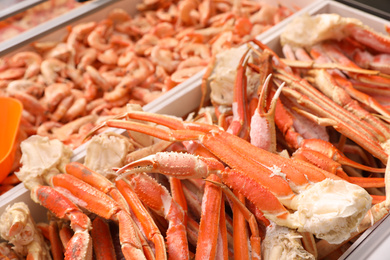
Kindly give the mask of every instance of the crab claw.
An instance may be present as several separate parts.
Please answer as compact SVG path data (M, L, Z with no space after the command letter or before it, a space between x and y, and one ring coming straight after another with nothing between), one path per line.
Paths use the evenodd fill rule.
M122 178L130 174L143 172L150 173L156 172L180 179L191 178L205 178L211 173L216 170L220 171L224 169L223 165L218 161L216 159L210 158L197 157L191 154L170 152L161 152L148 156L128 164L117 170L117 174Z

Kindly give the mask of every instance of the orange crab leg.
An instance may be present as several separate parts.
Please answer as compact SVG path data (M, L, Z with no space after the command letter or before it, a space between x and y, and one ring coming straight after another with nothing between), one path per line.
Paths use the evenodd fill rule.
M281 220L285 220L290 214L275 196L271 193L269 189L264 187L261 183L262 182L257 180L255 176L248 176L243 172L236 170L224 169L224 166L220 162L213 158L196 157L190 154L164 153L158 153L154 155L129 164L118 170L117 173L120 174L130 169L132 173L141 172L158 172L169 176L173 176L177 178L203 178L212 173L217 173L224 183L234 190L236 190L254 203L259 209L263 211L265 215L271 215ZM172 171L171 165L175 165L181 171Z
M316 89L312 86L306 81L291 74L286 73L283 71L279 71L280 73L275 73L275 78L287 83L290 88L284 88L283 91L284 94L291 89L296 91L301 94L302 98L295 98L301 104L301 100L306 101L306 100L311 102L305 102L305 106L319 113L326 115L326 118L330 118L337 121L338 125L338 129L337 130L341 131L345 128L349 127L350 128L361 129L359 134L363 136L367 136L365 138L372 140L371 143L378 140L378 131L371 126L367 123L361 120L356 116L352 114L342 107L323 95L320 91ZM341 123L345 122L345 126ZM355 139L359 137L360 136L356 136Z
M351 160L341 153L335 146L328 142L318 139L306 139L301 142L301 148L319 152L323 154L337 162L343 165L347 165L355 168L371 172L382 173L384 173L386 169L384 168L375 168L363 165L362 165Z
M386 140L389 136L389 128L380 120L376 117L372 116L368 111L364 109L354 100L350 97L358 98L358 100L362 100L365 104L372 104L374 108L379 108L379 110L386 110L382 106L382 109L378 102L372 102L374 99L354 89L350 81L343 77L339 71L320 69L308 71L313 78L312 80L316 83L317 88L321 89L321 91L335 102L360 118L362 118L370 124L374 126L378 135L385 136ZM298 49L296 52L300 59L308 61L313 61L306 51L302 49ZM327 57L325 53L320 53L320 48L316 48L316 51L311 52L316 56L316 60L327 60L332 61ZM339 85L340 81L343 85ZM387 114L390 114L388 111Z
M188 212L187 202L185 198L182 185L180 180L176 178L169 178L170 185L172 196L173 199L180 205L183 210L184 214L184 223L186 226L187 218L187 210Z
M249 246L246 241L248 241L248 234L246 225L246 221L248 221L251 232L250 242L251 246L252 259L260 259L261 253L261 247L260 243L261 239L260 234L258 227L258 223L255 217L246 207L244 203L246 198L241 194L237 192L235 193L233 192L220 182L216 182L211 180L206 181L211 182L216 185L221 187L225 195L230 198L233 203L233 232L240 233L234 235L234 254L237 259L249 259ZM236 216L242 217L243 220L239 219L235 220ZM269 221L264 218L268 223ZM245 223L245 226L242 224Z
M65 168L67 173L72 175L85 182L91 185L101 191L111 196L119 205L123 210L129 211L129 206L125 199L118 189L114 186L112 182L109 181L101 175L95 172L84 165L78 162L70 162ZM149 246L146 240L142 234L138 234L140 239L143 247L143 250L146 256L153 255L152 250ZM157 252L165 253L165 249L157 249ZM161 246L161 243L157 244Z
M307 97L296 91L292 89L288 88L283 89L284 94L292 98L295 98L301 105L308 106L313 109L321 116L327 118L331 118L332 120L336 120L334 126L336 130L353 140L364 148L369 151L376 157L384 162L387 160L387 155L377 141L373 135L365 131L361 127L353 126L356 124L349 121L347 122L336 114L327 110L322 106L319 105L319 103L314 102ZM280 80L285 80L285 78L281 76ZM362 134L363 130L366 134Z
M69 227L65 226L61 228L59 232L60 239L64 248L66 248L66 246L71 239L73 234L72 235L72 231Z
M347 66L355 68L361 68L358 66L344 55L334 44L328 43L322 43L321 46L330 58L336 62L341 64ZM371 83L382 86L390 86L390 79L379 76L371 75L369 76L356 73L346 73L353 78L354 78L363 82Z
M256 147L244 140L240 138L220 130L216 126L191 123L183 124L185 128L189 129L185 131L181 130L169 131L147 126L144 124L138 124L133 122L117 120L110 120L105 123L109 126L129 129L142 132L163 139L172 141L195 140L201 140L201 144L223 161L228 164L235 167L242 167L238 169L248 174L256 172L262 172L265 174L255 174L256 181L261 181L263 185L270 188L277 196L286 197L291 197L293 194L286 180L279 176L269 177L270 173L270 169L263 166L271 167L280 164L278 160L281 157ZM288 174L288 178L299 186L304 185L308 185L308 182L301 170L290 170L289 163L283 167L282 171ZM318 170L307 170L308 177L319 182L325 178ZM202 132L190 129L194 129L203 130L207 131L212 130L213 134L209 135ZM236 156L231 156L231 150L240 151ZM131 117L137 113L132 113L127 115ZM152 121L155 117L146 119ZM145 117L150 114L146 112ZM172 117L171 121L176 121ZM250 157L256 156L255 159ZM273 157L272 161L268 160Z
M66 246L65 257L68 259L77 259L81 258L86 259L92 259L92 242L88 231L91 227L90 219L68 198L49 186L36 186L32 191L32 197L42 205L54 213L57 217L62 219L65 218L70 220L72 229L76 231Z
M380 146L378 142L377 137L371 126L363 122L341 107L332 102L304 80L291 74L291 68L284 64L273 51L259 41L253 40L259 47L268 51L274 54L274 64L279 73L274 74L275 77L289 85L289 88L284 88L283 93L297 100L301 104L315 110L317 113L326 118L330 118L337 121L337 124L334 126L337 130L353 140L369 151L376 157L385 162L387 161L387 155Z
M166 231L167 235L167 247L169 258L186 259L189 257L188 243L187 239L186 228L184 224L185 215L183 209L173 200L168 191L168 190L159 184L152 178L145 174L136 174L132 175L128 175L126 179L131 187L141 200L150 208L159 215L162 216L169 221L168 231Z
M390 53L389 49L390 43L390 37L387 36L383 34L378 33L369 28L366 28L355 24L354 24L347 25L352 37L359 42L376 50L382 52L386 53Z
M156 259L166 259L167 257L165 242L163 237L160 231L150 215L150 214L146 209L135 193L125 180L117 180L116 183L117 188L121 192L135 215L140 222L143 229L148 239L154 243L156 251Z
M109 227L107 223L103 221L100 217L97 217L93 220L92 225L92 229L91 234L93 241L94 252L97 260L115 260L116 256L113 243L109 229Z
M78 198L85 208L94 213L106 219L111 219L119 223L120 236L122 251L127 259L145 259L140 241L133 222L130 216L126 211L122 210L118 203L102 192L88 184L69 174L59 174L52 178L53 187L60 187L66 189L73 195Z
M108 181L106 178L90 169L81 163L77 162L69 162L65 167L66 172L72 175L96 188L104 193L109 195L124 209L128 210L128 206L122 195L115 187L112 182Z
M167 138L178 141L202 138L202 144L209 150L216 154L216 151L212 149L215 143L224 148L219 149L219 147L215 149L220 150L217 156L224 161L233 160L238 164L242 164L240 170L249 174L256 172L263 172L266 174L253 174L255 178L265 186L270 188L277 196L284 197L290 197L294 196L287 182L279 176L274 176L275 179L269 178L270 170L259 164L253 165L254 162L250 159L245 159L245 161L250 160L251 167L244 164L241 157L229 158L230 151L233 147L228 144L220 144L220 140L215 141L207 135L202 132L189 130L183 131L179 130L169 131L158 129L146 125L128 121L112 120L105 122L112 127L124 127L127 129L137 130L162 139ZM220 137L216 135L228 135L222 138L224 143L228 143L227 137L232 137L245 143L252 147L254 147L247 142L240 138L222 131L219 131L212 136ZM196 168L196 163L190 158L180 158L181 162L183 162L183 166L188 165L194 165ZM193 172L188 172L179 177L184 178L184 175L194 178L204 177L203 172L198 176L193 176ZM171 153L169 156L173 158L175 154ZM165 153L157 153L163 157ZM261 149L255 148L256 151ZM169 165L166 166L168 169Z
M218 255L221 255L222 259L227 260L229 259L229 242L226 219L225 204L223 199L222 201L220 211L219 230L219 234L217 243L218 249Z
M245 73L246 71L248 62L247 55L250 49L248 49L241 58L237 70L237 75L235 81L235 85L233 90L234 92L233 96L234 98L232 105L233 115L233 119L226 131L232 134L237 135L246 140L249 135L249 123L247 107L247 78Z
M58 227L56 222L55 221L51 221L49 225L49 238L51 247L51 251L53 259L54 260L59 260L63 259L64 255L63 251L63 247L59 237Z
M216 186L211 183L206 182L204 194L202 202L202 208L201 219L199 227L197 246L196 255L196 259L214 259L216 256L217 241L218 237L219 226L218 224L220 220L220 210L222 198L222 193L221 188ZM217 182L220 180L216 175L210 175L208 178Z

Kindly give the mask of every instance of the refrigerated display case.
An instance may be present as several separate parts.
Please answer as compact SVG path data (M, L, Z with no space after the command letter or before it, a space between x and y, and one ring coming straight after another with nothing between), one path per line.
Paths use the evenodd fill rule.
M0 57L6 55L28 48L29 43L39 40L56 38L67 30L65 26L81 22L101 19L111 10L118 7L124 8L130 12L135 12L135 5L128 6L128 1L123 1L95 0L53 19L48 23L41 24L12 38L0 43ZM199 99L201 95L199 87L201 79L202 72L170 91L169 95L165 95L144 107L145 111L183 116L197 108ZM366 231L343 255L340 259L387 259L386 245L390 245L390 219L386 217ZM347 1L345 0L347 5L337 3L333 1L321 1L317 2L309 1L295 1L295 5L299 2L302 8L296 15L300 15L306 12L311 14L329 12L334 12L344 16L355 17L378 30L383 30L382 25L387 21L379 18L389 14L388 13L381 15L370 10L373 15L367 14L368 10L361 9L362 11L349 7ZM5 207L9 204L18 201L26 201L32 209L33 214L37 221L45 221L46 215L42 213L42 208L31 201L29 197L29 192L20 184L13 191L1 196L0 205L0 212L4 211ZM288 19L258 37L276 51L280 53L280 46L278 43L279 34L283 28L291 19ZM85 144L75 150L73 160L78 161L82 161L85 154ZM3 17L8 17L5 13ZM123 131L118 131L118 133L123 133Z

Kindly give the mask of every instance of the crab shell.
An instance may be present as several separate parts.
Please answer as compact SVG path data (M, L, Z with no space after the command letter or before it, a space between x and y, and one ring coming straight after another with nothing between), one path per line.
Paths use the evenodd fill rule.
M336 14L319 14L311 17L308 13L296 18L286 26L280 37L281 46L288 44L294 47L309 47L325 40L340 40L346 37L351 36L360 42L377 50L385 53L389 53L389 49L390 37L380 33L376 32L366 25L364 25L359 19L342 17Z

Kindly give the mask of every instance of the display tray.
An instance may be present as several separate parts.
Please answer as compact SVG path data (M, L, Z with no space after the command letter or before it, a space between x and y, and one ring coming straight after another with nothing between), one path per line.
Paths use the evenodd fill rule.
M33 30L25 32L6 42L0 42L0 58L10 56L22 51L28 51L34 49L29 45L33 42L56 41L66 36L68 32L68 26L73 26L82 23L93 21L99 21L107 17L110 12L116 8L120 8L126 11L131 15L137 14L136 5L142 1L139 0L100 0L96 1L92 1L57 18L47 23L38 26ZM194 90L188 87L195 81L199 81L204 70L185 82L175 87L144 107L145 111L155 112L182 116L198 107L200 98L200 90ZM296 13L304 12L316 4L316 1L310 0L300 0L293 3L287 0L282 0L277 3L295 10L301 9ZM292 18L290 17L257 37L260 39L266 37L279 28L286 24ZM270 5L276 5L278 4L270 0L265 0L261 1ZM180 97L182 103L175 102ZM182 104L187 104L184 110ZM192 93L187 95L188 90Z
M336 0L336 1L361 10L372 14L388 20L390 19L390 6L388 1L386 0Z
M4 19L18 13L23 11L36 5L46 1L47 0L4 0L0 2L0 20Z
M338 260L362 260L371 259L380 260L389 259L388 248L390 245L390 219L388 215L380 221L379 221L370 228L365 231L353 244ZM334 1L324 1L307 12L311 15L323 13L335 13L345 17L350 17L358 19L375 30L382 33L387 34L385 30L385 24L389 24L387 20L381 18L365 12ZM278 55L282 55L279 35L283 32L283 28L280 31L263 40L263 42L273 49Z
M258 37L262 42L272 48L276 53L281 54L280 35L285 25L294 17L305 12L310 14L327 13L336 13L346 17L353 17L359 19L364 23L378 31L385 32L383 26L387 21L337 2L331 1L323 1L319 3L312 4L297 13L292 17L278 25L273 29ZM196 109L199 103L201 95L200 87L201 81L201 77L204 72L201 72L184 83L173 89L166 95L150 103L144 107L144 111L182 116ZM389 232L390 218L385 218L363 233L360 237L345 253L340 259L385 259L388 254L384 249L390 239ZM34 218L37 222L46 221L46 209L38 205L30 200L29 191L24 188L23 184L20 184L13 189L0 197L0 212L4 211L6 206L19 201L23 201L28 204ZM85 147L87 143L74 150L74 154L71 160L82 162L85 155ZM122 3L120 1L114 4L117 5ZM98 12L107 12L107 10L102 10ZM113 8L112 6L107 8Z

